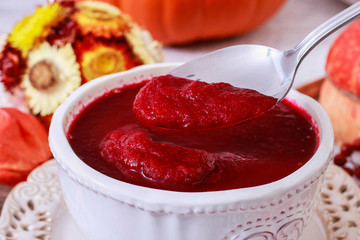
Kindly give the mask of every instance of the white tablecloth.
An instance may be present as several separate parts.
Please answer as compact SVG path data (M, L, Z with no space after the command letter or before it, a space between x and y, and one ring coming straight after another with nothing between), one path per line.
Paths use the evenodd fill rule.
M224 47L239 44L261 44L284 50L291 48L310 32L314 28L347 6L338 0L289 0L282 9L268 22L256 30L245 35L223 40L200 43L179 47L165 47L165 61L170 62L183 62L202 55L208 52ZM298 71L295 83L295 87L304 84L322 77L325 75L324 67L328 50L334 39L339 32L337 32L317 46L307 57L303 62ZM38 4L43 4L47 0L0 0L0 33L5 33L10 31L13 25L25 15L34 12L34 7Z

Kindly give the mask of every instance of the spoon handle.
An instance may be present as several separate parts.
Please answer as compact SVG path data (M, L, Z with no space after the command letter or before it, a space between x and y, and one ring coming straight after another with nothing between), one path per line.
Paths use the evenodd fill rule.
M296 57L296 63L300 63L305 56L317 45L324 39L338 29L356 18L360 15L360 2L357 2L352 5L334 16L319 26L310 33L299 43L291 49L285 52L285 55L289 57Z

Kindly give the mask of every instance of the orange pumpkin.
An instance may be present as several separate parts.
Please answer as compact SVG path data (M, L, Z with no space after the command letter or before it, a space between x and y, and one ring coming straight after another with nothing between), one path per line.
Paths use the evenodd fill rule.
M149 30L154 38L165 44L182 44L202 40L222 38L236 35L247 32L254 29L262 24L272 16L283 4L287 0L194 0L100 0L116 5L124 12L128 14L140 25Z

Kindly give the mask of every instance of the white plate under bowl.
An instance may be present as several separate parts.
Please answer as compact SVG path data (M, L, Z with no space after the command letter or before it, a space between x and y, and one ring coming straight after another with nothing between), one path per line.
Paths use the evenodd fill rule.
M27 239L52 240L86 240L79 230L68 212L63 200L59 180L57 166L55 160L50 160L37 168L30 174L27 181L19 184L12 190L5 201L0 219L0 240L23 240ZM358 230L360 222L360 191L353 179L340 168L331 164L326 173L321 195L317 207L316 213L311 222L306 228L300 240L316 239L317 240L331 240L344 239L351 240L360 239L360 233Z

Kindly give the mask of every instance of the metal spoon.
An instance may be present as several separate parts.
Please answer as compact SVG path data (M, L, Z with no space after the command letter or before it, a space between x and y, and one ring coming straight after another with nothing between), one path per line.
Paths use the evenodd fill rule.
M334 16L315 29L309 34L298 44L290 50L284 51L261 45L239 45L225 48L218 50L186 63L172 70L169 74L180 77L204 81L209 83L220 82L224 82L229 83L236 87L252 89L257 91L265 95L271 96L281 101L289 91L293 84L296 72L300 64L306 55L318 44L324 39L338 29L360 15L360 2L357 2Z

